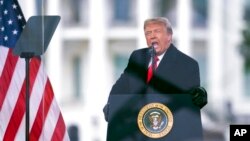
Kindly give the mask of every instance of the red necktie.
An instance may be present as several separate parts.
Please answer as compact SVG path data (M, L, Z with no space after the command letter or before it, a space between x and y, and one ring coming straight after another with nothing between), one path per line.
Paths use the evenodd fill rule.
M148 84L153 75L153 68L156 69L157 67L157 61L160 59L156 56L155 55L153 62L154 60L154 64L152 61L152 64L149 66L147 76L147 82ZM153 67L153 65L154 65L154 66Z

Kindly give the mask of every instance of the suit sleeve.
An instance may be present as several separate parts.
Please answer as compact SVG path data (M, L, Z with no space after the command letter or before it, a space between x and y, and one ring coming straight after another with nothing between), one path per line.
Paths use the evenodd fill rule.
M199 67L197 62L195 60L194 75L194 85L193 89L190 90L190 92L192 96L192 100L194 104L195 105L199 107L200 109L206 105L208 101L207 100L207 94L206 90L202 87L200 87L200 80Z
M194 87L200 87L200 77L199 66L197 62L195 61L194 66L193 77L194 75L193 81L194 79Z

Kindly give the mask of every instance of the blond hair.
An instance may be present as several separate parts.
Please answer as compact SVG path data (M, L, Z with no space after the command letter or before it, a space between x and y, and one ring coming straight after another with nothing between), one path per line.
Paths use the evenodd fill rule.
M173 32L172 27L170 22L167 18L163 17L154 17L156 18L151 18L144 21L144 31L146 27L148 24L156 23L154 24L163 24L167 30L168 33L173 34Z

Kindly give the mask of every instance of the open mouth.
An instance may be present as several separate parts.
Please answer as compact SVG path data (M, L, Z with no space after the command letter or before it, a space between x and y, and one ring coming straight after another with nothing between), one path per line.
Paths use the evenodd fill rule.
M157 48L158 48L159 45L158 42L152 42L152 47Z

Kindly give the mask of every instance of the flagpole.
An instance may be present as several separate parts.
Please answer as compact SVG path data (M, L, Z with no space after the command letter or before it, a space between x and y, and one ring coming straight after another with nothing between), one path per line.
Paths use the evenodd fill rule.
M29 141L29 62L30 58L25 58L26 66L26 96L25 94L26 98L25 96L26 100L26 119L25 117L26 121L26 127L25 131L26 137L26 141Z
M30 126L29 124L30 114L30 110L29 106L30 104L29 93L30 83L29 74L30 76L29 69L29 64L30 60L34 55L34 53L30 52L25 52L21 54L21 58L25 58L26 72L25 80L26 82L26 86L25 101L26 110L25 119L25 140L28 141L29 141L29 130Z

